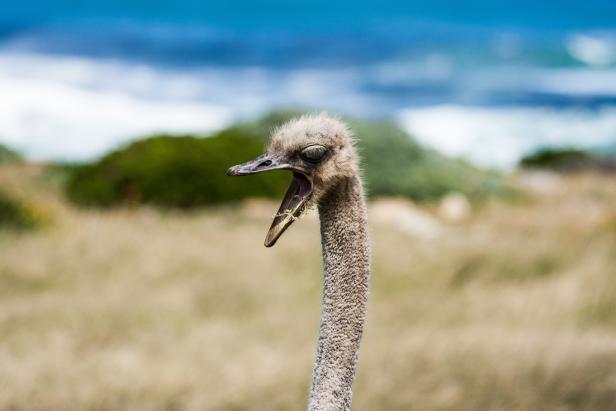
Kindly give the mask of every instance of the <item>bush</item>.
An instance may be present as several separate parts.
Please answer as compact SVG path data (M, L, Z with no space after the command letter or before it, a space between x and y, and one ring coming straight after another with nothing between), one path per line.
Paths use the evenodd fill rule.
M503 194L509 190L498 174L480 170L462 161L449 158L421 146L406 133L393 123L356 121L352 125L357 135L359 148L362 155L363 172L370 196L404 196L417 201L434 201L451 192L461 192L475 200L493 194Z
M21 161L21 156L16 152L1 144L0 145L0 163L11 162Z
M143 203L166 207L188 208L234 201L249 196L277 197L282 195L289 178L281 172L266 176L258 175L248 179L237 179L231 182L224 172L228 167L260 155L264 146L245 127L235 126L209 138L157 136L133 143L127 147L109 154L96 163L75 168L67 183L67 193L70 199L79 205L104 207L119 204L136 204Z
M272 129L300 113L289 111L279 111L267 115L257 122L236 124L208 138L157 136L133 143L127 147L111 153L94 163L73 168L67 184L67 192L70 199L79 205L108 207L117 204L152 204L160 206L185 208L236 201L248 197L281 197L289 179L285 172L274 173L230 180L224 173L229 166L246 161L259 155ZM460 192L474 198L504 191L505 187L499 176L479 170L461 161L450 159L422 147L392 122L351 121L358 138L358 143L363 159L364 176L370 195L406 196L418 201L435 200L452 191Z
M42 221L37 212L33 208L1 191L0 192L0 229L8 228L11 229L30 229L35 228L41 225Z
M535 152L522 158L519 163L522 168L545 168L558 170L562 170L576 168L587 163L593 159L593 156L584 151L576 149L561 149L543 148Z
M590 171L594 170L608 172L616 172L616 156L593 154L589 152L577 149L568 148L562 149L548 148L544 148L522 158L519 163L520 168L531 168L548 169L560 172L569 172Z

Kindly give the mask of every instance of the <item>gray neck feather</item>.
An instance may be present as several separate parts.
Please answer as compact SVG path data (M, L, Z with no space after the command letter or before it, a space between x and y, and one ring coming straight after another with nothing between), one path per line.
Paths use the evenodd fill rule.
M350 177L342 180L324 196L319 203L319 210L324 268L324 280L322 313L316 358L313 374L308 409L312 411L345 411L350 409L357 359L366 316L370 269L370 248L367 224L367 214L362 185L358 177Z

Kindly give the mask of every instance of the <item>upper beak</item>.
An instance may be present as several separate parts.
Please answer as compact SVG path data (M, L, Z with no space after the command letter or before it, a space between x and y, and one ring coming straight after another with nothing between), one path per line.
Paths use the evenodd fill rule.
M253 174L261 172L283 169L289 169L291 165L279 161L267 154L264 154L250 161L229 168L226 173L229 176L241 176Z
M305 208L306 204L312 193L313 187L311 179L305 173L285 162L280 161L266 154L255 159L232 167L227 170L227 175L232 176L241 176L253 174L261 172L283 169L293 171L293 177L290 185L275 216L268 232L264 243L267 248L273 246L278 239L287 228L301 215Z

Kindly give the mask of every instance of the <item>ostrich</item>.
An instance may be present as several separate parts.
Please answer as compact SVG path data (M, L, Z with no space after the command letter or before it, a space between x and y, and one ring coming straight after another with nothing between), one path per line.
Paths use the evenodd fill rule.
M366 315L370 269L370 249L366 209L362 184L359 172L358 159L352 134L345 124L325 114L300 117L287 123L273 132L265 154L251 161L229 168L227 174L231 176L240 176L273 170L283 169L292 171L292 180L265 238L265 247L271 247L288 227L309 207L316 205L319 213L324 274L323 279L322 312L308 405L310 411L345 411L350 409L355 371Z

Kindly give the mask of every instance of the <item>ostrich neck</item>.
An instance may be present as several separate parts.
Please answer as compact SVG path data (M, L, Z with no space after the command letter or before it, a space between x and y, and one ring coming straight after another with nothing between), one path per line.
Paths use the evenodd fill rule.
M308 409L312 411L329 411L350 410L352 389L360 344L366 316L370 267L370 249L367 222L367 214L361 181L355 176L342 181L322 198L319 204L324 273L322 312L319 336Z

